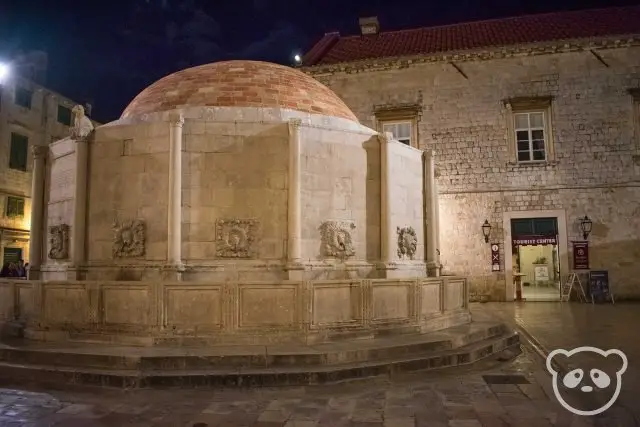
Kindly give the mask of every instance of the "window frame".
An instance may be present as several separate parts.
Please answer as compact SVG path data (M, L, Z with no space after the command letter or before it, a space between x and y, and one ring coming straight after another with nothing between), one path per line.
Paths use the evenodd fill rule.
M10 131L9 156L8 169L13 170L24 172L28 172L29 166L29 136L21 133ZM21 165L13 165L13 158L12 154L14 150L14 135L21 138L24 138L25 146L24 163L24 167L15 167L18 166L23 166Z
M24 108L30 110L32 109L34 92L32 90L19 85L16 85L14 89L14 104L22 108ZM29 105L25 105L19 102L20 96L19 98L19 93L29 93L30 95L28 103L27 104Z
M12 195L6 197L5 206L5 217L10 218L24 218L25 214L25 198L17 196L10 196ZM16 202L16 206L21 206L21 213L11 214L10 209L11 202L12 200Z
M554 163L556 159L553 128L552 123L553 112L552 107L552 97L523 97L507 99L504 103L507 111L506 118L507 122L509 162L511 164L523 166ZM543 131L545 160L533 160L533 141L531 133L531 127L529 127L530 160L518 160L518 144L516 129L516 118L518 114L530 114L532 113L543 113Z
M410 144L403 144L420 150L420 145L418 127L422 106L418 104L405 104L401 105L374 107L374 115L376 124L375 128L383 134L385 125L403 124L407 122L410 126Z
M408 138L399 139L394 136L394 140L402 143L405 145L416 148L414 137L414 125L413 121L409 120L400 120L396 121L385 121L381 122L382 132L387 132L384 127L390 126L409 125L409 131L408 144L402 141Z
M547 149L548 144L547 139L546 110L527 110L525 111L515 111L512 113L513 123L513 137L516 145L515 147L516 161L519 163L532 163L547 162L548 158ZM527 130L528 136L528 148L529 160L519 160L519 154L523 151L518 148L519 139L518 138L518 132ZM534 150L534 143L533 132L537 130L542 130L543 134L543 147L542 151L544 154L544 159L535 159L534 152L539 150ZM538 127L531 127L531 114L542 114L542 128ZM517 128L517 117L521 115L526 115L528 120L528 128Z
M631 117L634 135L634 156L640 156L640 88L632 88L627 90L632 98L632 117Z

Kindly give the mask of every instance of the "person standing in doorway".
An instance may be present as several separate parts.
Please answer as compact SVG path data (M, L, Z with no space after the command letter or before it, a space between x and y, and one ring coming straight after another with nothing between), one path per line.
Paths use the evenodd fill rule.
M20 259L16 267L17 271L17 277L22 278L26 278L26 270L25 266L24 261L23 259Z

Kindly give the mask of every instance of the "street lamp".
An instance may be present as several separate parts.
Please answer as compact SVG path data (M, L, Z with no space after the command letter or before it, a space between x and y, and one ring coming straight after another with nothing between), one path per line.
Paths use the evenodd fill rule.
M481 228L482 228L482 232L485 240L485 243L488 243L492 226L489 224L488 220L485 220L485 221Z
M11 67L6 63L0 63L0 84L4 83L9 77L11 73Z
M583 234L583 240L587 240L588 237L592 230L592 220L590 220L585 214L584 218L580 218L580 228Z

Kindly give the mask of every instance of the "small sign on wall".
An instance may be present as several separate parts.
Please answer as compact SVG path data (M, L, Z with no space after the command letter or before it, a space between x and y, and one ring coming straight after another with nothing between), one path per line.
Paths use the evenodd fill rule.
M589 247L587 241L573 241L573 252L574 270L589 270Z
M496 243L492 243L491 246L491 258L492 270L493 272L497 272L501 271L501 266L499 249L499 245Z

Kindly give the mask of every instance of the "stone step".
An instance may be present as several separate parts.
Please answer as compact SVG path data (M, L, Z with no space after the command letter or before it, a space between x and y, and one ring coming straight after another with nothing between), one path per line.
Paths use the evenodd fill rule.
M431 351L423 353L363 362L353 362L333 365L262 367L217 368L183 370L99 369L87 367L69 367L46 365L30 365L4 362L0 362L0 380L27 382L42 384L76 384L124 388L157 387L282 386L287 385L302 385L330 383L366 377L372 377L410 371L423 371L470 364L510 348L515 356L519 351L519 336L516 332L505 331L498 336L489 338L451 350Z
M215 346L200 348L131 347L79 344L41 344L30 342L21 342L0 345L0 362L15 364L94 368L98 369L181 370L219 368L275 368L291 366L320 366L372 361L454 349L503 334L508 330L505 325L495 323L478 322L473 324L448 329L447 331L368 340L358 340L306 346L295 345L283 346Z

